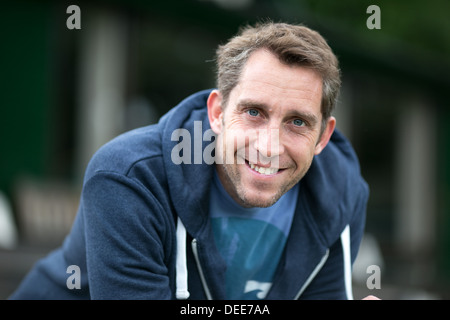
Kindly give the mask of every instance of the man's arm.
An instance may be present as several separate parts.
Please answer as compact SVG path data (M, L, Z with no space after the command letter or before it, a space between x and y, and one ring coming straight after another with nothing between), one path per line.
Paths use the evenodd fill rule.
M174 244L170 235L171 229L174 225L157 200L151 193L138 182L119 174L108 172L102 172L91 177L84 187L82 195L82 208L85 219L87 265L91 297L93 299L171 299L173 294L171 288L170 271L167 266L172 254Z

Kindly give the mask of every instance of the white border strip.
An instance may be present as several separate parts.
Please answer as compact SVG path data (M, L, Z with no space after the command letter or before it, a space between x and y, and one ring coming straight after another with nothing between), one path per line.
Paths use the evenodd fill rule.
M341 240L343 253L344 273L345 286L347 298L349 300L353 300L352 281L351 255L350 229L348 224L341 234Z
M185 300L189 297L188 284L188 275L186 257L186 236L187 238L186 230L180 218L178 216L176 233L177 243L176 270L176 298L181 300Z

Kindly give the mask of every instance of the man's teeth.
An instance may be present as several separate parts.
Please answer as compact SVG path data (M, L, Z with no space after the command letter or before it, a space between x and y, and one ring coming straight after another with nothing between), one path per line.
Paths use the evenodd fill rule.
M257 166L251 163L249 164L250 168L257 172L261 174L270 175L277 173L280 170L277 168L266 168Z

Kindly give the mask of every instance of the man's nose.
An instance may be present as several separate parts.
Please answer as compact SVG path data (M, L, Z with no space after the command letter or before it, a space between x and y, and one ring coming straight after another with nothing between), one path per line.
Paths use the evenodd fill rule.
M265 128L258 130L257 138L254 143L254 147L258 152L262 158L266 158L270 161L271 158L277 157L284 152L284 147L280 140L281 136L280 135L280 129L277 127L272 127L270 128Z

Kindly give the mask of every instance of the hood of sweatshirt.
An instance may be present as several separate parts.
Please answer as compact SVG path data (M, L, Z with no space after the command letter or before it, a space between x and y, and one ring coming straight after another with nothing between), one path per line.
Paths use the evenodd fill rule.
M207 197L213 173L212 166L204 161L203 153L206 147L214 142L210 140L204 140L204 132L210 129L206 105L210 90L205 90L194 94L184 100L162 117L160 121L162 136L162 147L163 159L170 191L170 196L178 215L188 231L194 238L199 237L208 220L208 197ZM185 161L179 164L174 159L181 156ZM187 212L196 212L195 217L187 216ZM201 154L201 160L197 159Z
M208 218L207 203L205 196L208 192L212 174L211 165L205 162L212 143L210 135L203 133L210 129L206 106L206 102L211 90L204 90L192 95L183 101L163 117L159 124L163 126L162 133L162 144L164 163L169 183L170 192L174 205L187 228L194 236L198 235ZM361 177L358 159L350 143L339 131L335 130L329 142L320 155L314 157L310 169L300 182L302 198L307 200L309 206L317 223L317 230L325 243L330 244L336 240L334 235L342 231L349 220L348 215L354 211L355 198L361 193L354 191L358 189L367 193L367 185ZM191 139L189 143L182 143L190 148L190 159L187 163L175 164L173 160L174 151L181 146L180 141L186 138ZM182 212L199 212L195 217L185 217ZM186 210L187 206L195 211ZM185 160L189 158L183 154ZM189 151L184 148L183 152Z

